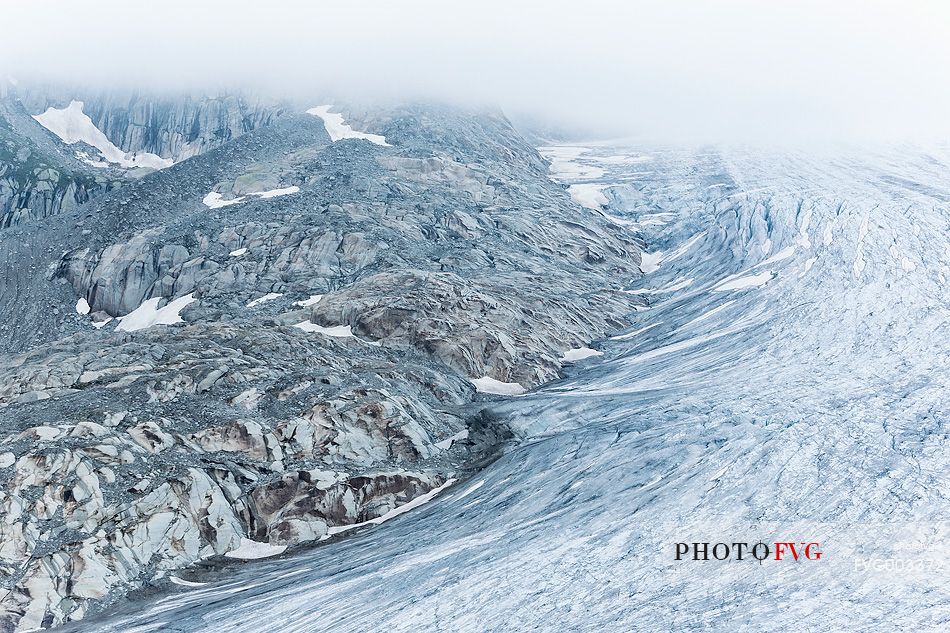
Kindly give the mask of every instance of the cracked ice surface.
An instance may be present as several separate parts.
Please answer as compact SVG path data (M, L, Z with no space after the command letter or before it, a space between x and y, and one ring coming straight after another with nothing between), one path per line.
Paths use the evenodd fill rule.
M947 377L950 373L950 249L946 247L950 222L950 148L900 149L829 156L650 149L649 173L636 160L645 150L600 146L576 155L603 168L611 185L611 213L639 223L651 252L670 253L658 269L628 285L630 292L649 288L650 309L634 313L632 327L600 345L603 358L561 382L496 405L526 440L467 482L457 484L428 505L379 527L273 561L204 574L202 588L176 588L160 600L133 604L107 621L85 622L81 630L125 631L174 621L174 631L268 631L787 630L832 631L946 630L950 621L947 557L950 510ZM804 562L674 561L675 541L821 541L823 559ZM769 282L729 293L713 291L726 279L746 281L766 272ZM642 217L663 215L663 223L642 222Z

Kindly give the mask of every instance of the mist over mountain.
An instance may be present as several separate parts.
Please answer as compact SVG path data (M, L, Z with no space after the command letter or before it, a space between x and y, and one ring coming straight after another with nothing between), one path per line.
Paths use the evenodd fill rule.
M0 633L46 630L259 633L369 631L936 631L950 628L947 570L950 503L947 378L950 360L950 116L950 12L938 3L800 2L452 3L412 0L362 3L80 2L4 6L0 58Z
M720 142L775 143L949 138L950 87L940 80L950 60L950 8L931 1L756 2L751 0L665 2L661 0L521 3L448 3L426 0L335 4L280 0L272 3L186 2L175 0L155 5L109 1L59 3L42 9L30 2L3 7L8 23L42 25L42 42L38 45L31 28L11 29L0 43L0 70L12 75L112 88L216 90L253 89L281 97L343 96L368 100L430 100L499 105L509 113L540 117L602 137L634 136L651 141L687 143Z

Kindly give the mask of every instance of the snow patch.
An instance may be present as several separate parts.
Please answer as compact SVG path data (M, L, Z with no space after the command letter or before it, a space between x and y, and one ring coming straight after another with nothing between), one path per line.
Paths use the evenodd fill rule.
M804 248L807 249L811 247L811 242L808 233L809 228L813 214L812 209L808 208L804 213L799 231L799 235L797 239L797 243Z
M112 317L110 317L103 321L93 322L92 324L94 328L99 329L100 329L113 320Z
M261 198L267 199L296 193L300 190L298 186L291 186L282 188L260 192L255 192L246 194L250 196L257 196Z
M311 295L308 299L294 302L293 306L308 307L316 304L322 299L324 295Z
M823 243L825 247L830 246L833 242L833 230L830 224L826 226L823 235Z
M244 201L244 197L231 200L223 200L221 194L217 192L210 192L203 198L202 202L208 207L214 209L221 208L235 204L238 204Z
M474 492L483 486L485 482L483 479L468 488L457 497L456 501L460 500L466 497Z
M444 450L448 450L454 442L469 438L469 433L468 429L463 429L463 430L450 437L438 442L434 444L435 447Z
M539 148L539 153L551 163L549 168L552 179L560 181L592 179L599 178L606 174L606 170L597 166L576 162L582 155L591 152L590 148L578 146L550 146Z
M863 257L863 253L859 251L855 258L853 265L853 273L856 278L862 273L866 266L866 263Z
M590 180L603 177L607 172L603 169L595 166L581 164L568 161L553 161L550 168L552 178L559 181L576 180Z
M762 286L770 281L774 276L773 271L765 271L758 274L726 280L722 282L713 288L714 291L730 291L739 290Z
M247 252L248 248L240 248L230 252L229 255L231 257L239 257L243 255Z
M224 554L225 557L229 558L246 560L259 559L274 556L283 553L286 549L285 545L274 546L268 543L257 542L247 538L242 537L240 546Z
M869 230L869 215L866 215L863 219L859 227L859 231L858 240L859 243L863 242Z
M584 154L592 152L592 148L574 145L556 145L554 146L547 146L538 148L539 153L545 158L550 161L559 159L568 160L575 159Z
M321 105L307 110L307 113L319 117L323 120L326 130L333 142L349 138L366 140L372 143L382 146L391 146L382 135L372 134L356 131L344 122L344 118L342 114L329 112L333 105Z
M511 396L522 395L528 391L520 384L516 382L510 383L497 380L487 376L475 379L471 379L471 383L476 387L476 392L500 395L507 395Z
M240 197L228 200L224 200L221 194L217 192L210 192L203 198L202 202L208 207L214 209L221 208L242 203L247 201L252 197L256 197L266 199L287 195L299 192L299 186L292 186L283 188L259 192L253 192Z
M756 267L765 266L790 258L795 254L796 248L795 246L789 246L782 249L774 255L757 264Z
M668 224L670 220L674 217L674 214L668 213L652 213L650 214L644 214L637 216L637 219L634 225L639 227L652 226L662 226Z
M817 257L813 257L806 260L803 267L802 271L799 276L804 277L811 269L814 264L817 260Z
M603 353L597 350L592 349L588 347L582 347L580 348L576 348L566 351L560 359L560 362L565 363L576 362L588 358L603 355Z
M324 327L308 321L304 321L293 326L307 332L323 334L327 336L343 338L349 337L353 337L351 326L347 325L343 325L328 327Z
M66 108L57 109L50 106L43 114L32 116L36 121L52 132L68 145L83 142L98 149L109 162L118 164L126 168L143 167L162 169L173 165L174 161L146 152L126 153L113 144L83 111L84 102L72 100ZM87 160L92 164L97 164Z
M246 307L254 307L283 296L283 293L268 293L263 296L253 300L246 305Z
M706 231L703 231L693 236L682 245L676 248L669 256L664 258L664 261L672 261L678 258L687 252L692 246L706 235Z
M81 162L97 168L110 168L110 162L98 159L93 159L87 152L81 151L76 151L76 156Z
M157 308L162 297L150 298L129 314L118 318L120 322L116 331L137 331L157 325L168 325L183 322L179 314L185 307L196 300L192 292L170 302L162 308Z
M645 251L641 253L641 262L639 267L642 274L648 274L656 271L663 259L663 251L658 251L654 253L649 253Z
M627 340L633 338L642 333L662 323L662 321L660 321L628 333L611 337L610 340Z
M613 165L633 165L651 162L654 158L648 155L622 155L600 156L589 156L587 160L604 164Z
M575 202L584 207L594 210L602 210L604 205L608 204L608 199L602 191L605 185L591 184L575 184L568 187L568 193Z
M179 578L175 576L169 576L169 581L177 585L189 587L199 587L207 585L208 583L189 581Z

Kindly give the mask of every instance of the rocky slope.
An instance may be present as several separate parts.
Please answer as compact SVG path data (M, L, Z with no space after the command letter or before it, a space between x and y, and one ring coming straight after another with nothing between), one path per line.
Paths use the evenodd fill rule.
M76 208L97 194L111 189L122 183L121 175L110 170L102 171L86 165L31 118L21 103L9 98L0 98L0 229L23 222L43 218Z
M54 131L46 129L36 118L49 110L62 112L73 104L116 148L132 157L147 154L170 163L178 162L220 146L250 131L273 122L286 110L287 105L270 100L252 99L235 94L159 96L136 93L102 93L79 88L19 85L4 82L0 94L0 227L5 227L71 210L99 193L108 191L150 170L140 168L129 171L105 159L97 148L81 141L64 144Z
M354 111L348 124L386 138L381 144L300 109L243 111L231 101L197 107L191 101L134 101L124 110L107 97L84 109L116 145L175 158L176 165L132 179L56 216L0 231L0 513L0 630L22 630L76 620L142 585L165 582L173 572L205 557L245 552L250 540L276 548L329 537L345 526L376 518L470 471L496 451L509 432L493 420L475 386L514 393L558 377L566 353L621 327L641 296L622 292L623 284L639 275L639 247L634 237L595 211L578 207L548 176L548 165L498 113L419 105ZM34 95L22 107L35 111L46 103Z
M228 93L185 93L170 95L128 91L122 92L93 90L76 86L27 86L17 86L14 94L18 102L33 115L39 115L49 108L63 108L73 101L83 102L83 112L110 141L125 152L146 152L177 162L218 147L248 132L271 123L287 110L288 104L275 100Z

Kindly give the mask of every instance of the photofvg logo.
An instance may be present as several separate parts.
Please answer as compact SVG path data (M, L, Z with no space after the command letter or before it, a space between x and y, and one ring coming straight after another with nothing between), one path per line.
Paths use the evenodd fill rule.
M907 572L911 573L920 572L946 573L944 569L944 561L937 559L926 559L876 558L854 560L854 567L856 571L863 572L869 571L874 572Z
M759 542L752 544L745 542L724 543L698 542L687 543L681 542L675 544L675 560L715 560L719 561L730 560L752 560L763 561L768 560L815 561L823 558L819 542L800 542L775 542L771 543Z

